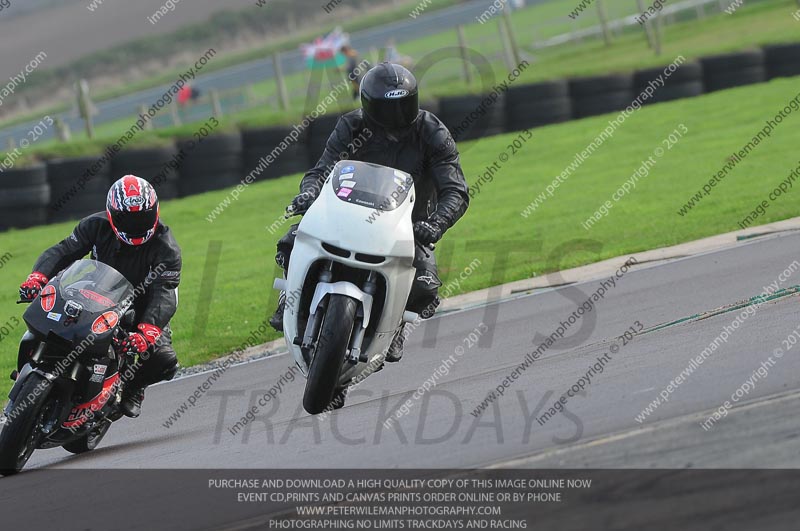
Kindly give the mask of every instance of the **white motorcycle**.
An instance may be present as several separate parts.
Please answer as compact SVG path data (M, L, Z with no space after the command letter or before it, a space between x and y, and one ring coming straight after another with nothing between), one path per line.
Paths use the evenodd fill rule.
M392 168L358 161L340 161L327 178L318 197L303 217L299 225L286 279L275 279L274 288L285 292L286 300L283 325L288 348L307 380L303 400L304 409L312 415L343 406L348 386L361 380L381 367L394 337L402 323L415 321L419 315L405 310L415 274L413 262L415 254L412 214L415 198L413 179L409 174Z

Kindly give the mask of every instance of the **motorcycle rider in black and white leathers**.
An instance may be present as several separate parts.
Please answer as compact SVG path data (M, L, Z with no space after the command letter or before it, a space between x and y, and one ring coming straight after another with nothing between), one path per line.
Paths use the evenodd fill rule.
M389 166L410 173L414 180L417 198L412 214L416 247L416 276L406 307L424 318L431 317L439 303L438 290L440 286L434 254L427 246L435 243L464 215L469 203L468 186L461 168L459 155L450 133L441 121L431 112L419 109L417 80L407 69L399 65L384 62L367 72L362 81L360 89L362 108L342 115L328 140L324 152L315 167L308 171L301 181L300 192L292 201L291 207L295 213L304 213L317 197L326 178L335 164L345 158ZM297 227L295 224L278 243L277 264L287 271ZM400 361L404 336L400 327L386 361ZM285 299L282 295L277 311L269 322L281 331Z
M138 356L137 368L124 387L121 408L128 417L139 417L145 388L149 385L173 378L178 368L178 360L172 345L169 323L177 310L178 296L177 292L182 264L181 251L169 228L159 220L159 201L151 184L139 177L128 175L118 180L110 189L105 211L88 216L79 222L70 236L43 252L34 265L33 271L20 287L21 300L33 300L52 277L76 261L87 255L116 269L132 284L135 290L133 304L137 326L120 345L120 353ZM21 359L18 364L24 364L27 360Z

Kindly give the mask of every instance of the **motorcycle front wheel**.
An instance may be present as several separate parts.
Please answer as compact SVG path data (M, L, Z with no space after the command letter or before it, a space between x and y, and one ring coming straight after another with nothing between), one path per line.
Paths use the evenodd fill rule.
M9 414L5 425L0 433L0 475L6 476L18 473L28 461L36 446L40 426L44 417L50 389L50 382L38 373L32 372L26 379Z
M313 359L310 366L303 399L304 409L311 414L318 414L324 411L330 406L338 387L340 374L352 333L359 302L348 296L337 294L332 294L328 303Z

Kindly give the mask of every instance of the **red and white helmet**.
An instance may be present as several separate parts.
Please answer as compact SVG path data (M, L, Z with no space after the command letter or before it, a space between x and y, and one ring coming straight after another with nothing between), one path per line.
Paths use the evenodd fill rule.
M108 192L106 210L109 221L118 239L127 244L136 246L144 244L154 236L159 220L159 202L154 188L149 182L133 175L127 175L114 183Z

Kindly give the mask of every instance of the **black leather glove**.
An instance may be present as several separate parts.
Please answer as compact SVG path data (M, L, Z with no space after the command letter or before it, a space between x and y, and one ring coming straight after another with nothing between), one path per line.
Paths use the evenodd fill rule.
M310 207L316 198L311 192L300 192L291 202L289 208L287 208L287 212L290 211L294 214L304 214Z
M426 221L418 221L413 224L413 228L415 239L420 243L424 245L434 244L440 240L444 232L444 230L438 221L433 219Z

